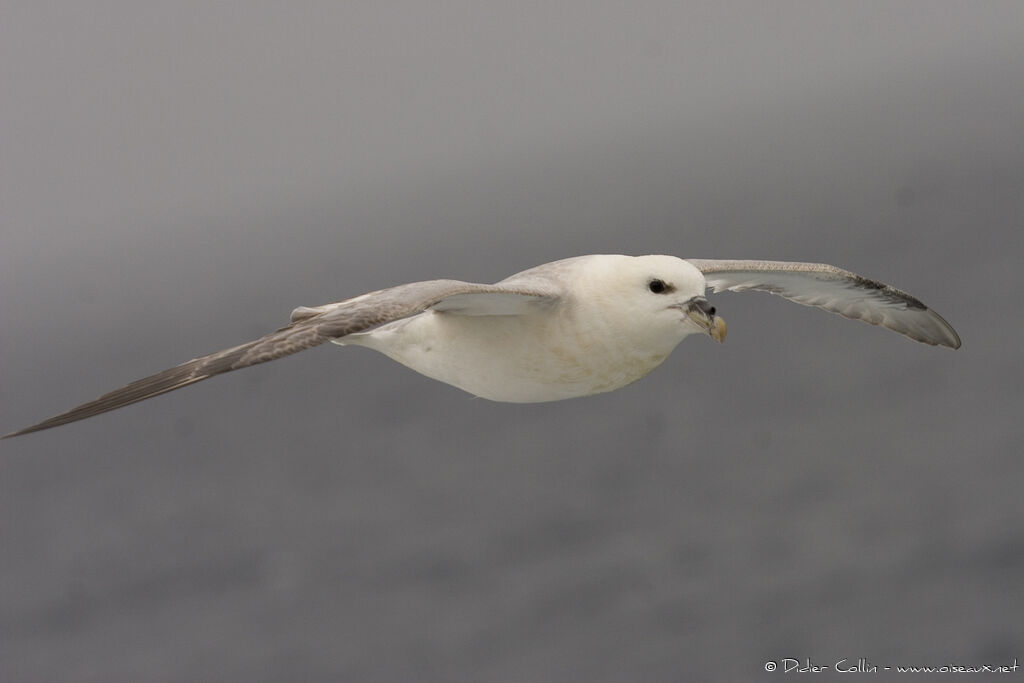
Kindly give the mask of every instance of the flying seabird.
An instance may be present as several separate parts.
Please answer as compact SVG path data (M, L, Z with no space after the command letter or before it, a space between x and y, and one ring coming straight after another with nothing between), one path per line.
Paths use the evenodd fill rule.
M588 255L552 262L518 273L492 285L443 279L404 284L321 306L295 308L288 325L256 340L195 359L134 382L32 426L7 434L5 438L44 430L104 413L224 373L280 358L327 342L371 348L422 374L489 400L509 402L542 402L581 397L614 390L638 380L656 368L687 335L701 332L720 342L725 339L726 324L704 295L708 287L715 291L763 291L894 331L915 341L957 349L962 344L956 332L941 316L907 293L831 265L780 261L682 259L671 256Z

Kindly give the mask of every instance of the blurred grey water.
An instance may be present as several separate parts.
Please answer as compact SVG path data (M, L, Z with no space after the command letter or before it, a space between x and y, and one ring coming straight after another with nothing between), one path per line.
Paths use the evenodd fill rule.
M488 282L553 258L597 252L828 261L913 292L958 327L965 346L953 354L766 296L718 294L714 302L731 327L724 346L691 338L651 377L613 394L546 405L495 405L425 379L363 349L323 348L186 389L97 419L0 444L0 681L559 680L780 680L785 657L831 667L844 658L883 666L1009 664L1024 657L1024 476L1020 350L1024 196L1024 16L1020 3L549 3L532 5L179 3L163 6L93 2L48 6L10 1L0 16L0 292L2 431L13 430L168 365L260 335L282 324L291 310L410 280L447 276Z

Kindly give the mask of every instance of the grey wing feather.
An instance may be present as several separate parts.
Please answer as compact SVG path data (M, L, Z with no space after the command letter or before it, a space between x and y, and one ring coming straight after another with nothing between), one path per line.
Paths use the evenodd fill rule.
M939 315L913 296L893 287L827 264L775 261L688 259L690 263L701 270L713 291L763 291L778 295L800 304L818 307L845 317L885 327L916 341L955 349L961 347L961 340L951 325Z
M63 413L26 428L7 434L3 438L31 433L63 425L97 415L195 383L216 375L277 359L353 333L365 331L389 322L419 313L448 298L463 295L496 294L503 302L509 295L519 295L530 300L549 300L558 296L554 291L538 288L478 284L449 280L434 280L407 284L373 292L347 300L314 308L300 307L293 312L291 324L256 340L198 358L131 383Z

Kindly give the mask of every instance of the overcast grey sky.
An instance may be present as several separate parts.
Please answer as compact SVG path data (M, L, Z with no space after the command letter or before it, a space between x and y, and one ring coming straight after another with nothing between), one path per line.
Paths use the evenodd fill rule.
M965 346L951 353L763 295L721 294L713 301L731 326L725 345L690 338L653 376L612 395L539 406L490 404L428 380L363 349L321 348L71 426L0 445L0 680L458 680L755 680L769 659L867 657L882 664L997 664L1024 655L1024 537L1021 337L1024 206L1024 5L1019 2L64 3L6 2L0 13L0 432L22 427L148 373L274 330L296 305L316 305L405 281L442 277L489 281L555 258L599 252L827 261L911 291L957 327Z

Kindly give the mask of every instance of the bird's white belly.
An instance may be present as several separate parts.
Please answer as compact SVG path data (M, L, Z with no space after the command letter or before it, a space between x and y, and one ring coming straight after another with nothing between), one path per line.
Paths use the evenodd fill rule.
M364 346L381 352L398 362L426 376L450 384L482 398L507 402L544 402L577 397L614 390L639 379L659 365L670 352L639 352L633 348L597 343L593 340L601 335L585 336L556 316L465 316L428 311L417 316L386 325L371 332L348 336L337 343Z

